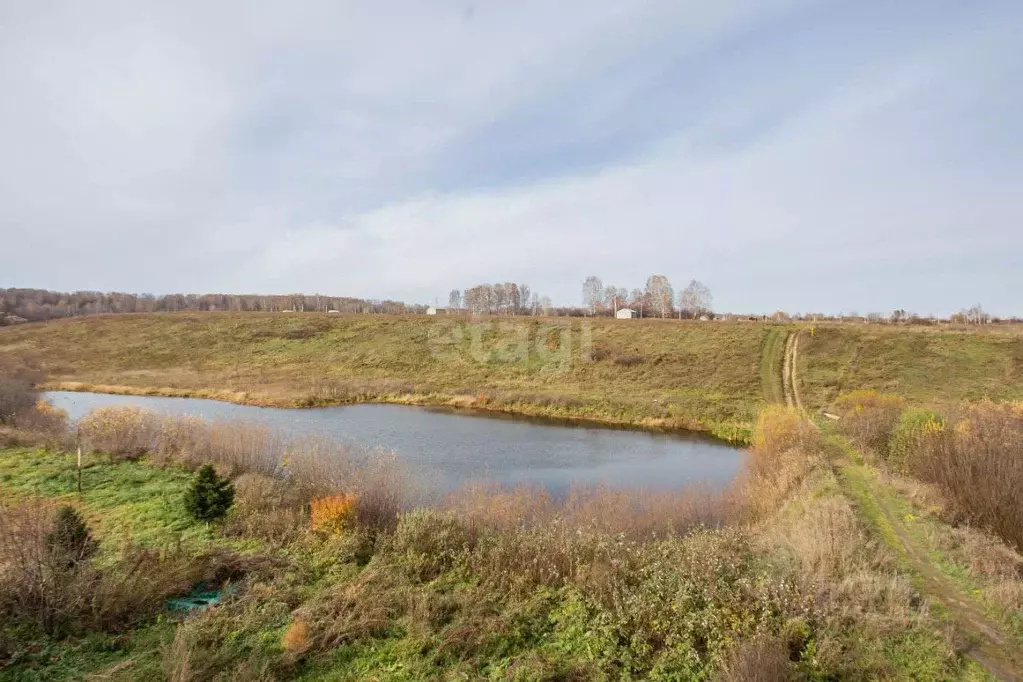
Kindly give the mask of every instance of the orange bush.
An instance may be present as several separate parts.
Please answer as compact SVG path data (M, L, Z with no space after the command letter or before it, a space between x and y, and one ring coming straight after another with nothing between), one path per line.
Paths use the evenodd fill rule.
M295 619L284 634L282 640L282 645L286 653L293 655L299 655L303 653L308 649L310 644L309 639L310 628L308 623L302 619Z
M314 499L310 503L310 526L314 531L337 532L344 528L355 510L356 500L355 495L337 494Z

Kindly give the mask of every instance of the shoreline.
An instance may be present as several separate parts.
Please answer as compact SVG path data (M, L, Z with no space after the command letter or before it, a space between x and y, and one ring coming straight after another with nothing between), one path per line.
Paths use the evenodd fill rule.
M733 424L731 437L723 425L692 423L678 425L669 423L662 419L646 418L640 420L616 419L612 417L564 414L551 414L545 406L522 402L504 403L481 400L476 397L413 393L364 395L353 399L336 399L309 397L288 398L221 389L199 388L146 387L58 381L41 383L38 387L40 391L57 391L145 397L162 397L212 400L254 407L286 409L300 409L350 406L364 404L378 404L401 405L438 409L457 413L474 413L478 416L493 418L516 417L571 426L647 432L681 436L688 435L719 441L735 447L747 447L750 443L749 437Z

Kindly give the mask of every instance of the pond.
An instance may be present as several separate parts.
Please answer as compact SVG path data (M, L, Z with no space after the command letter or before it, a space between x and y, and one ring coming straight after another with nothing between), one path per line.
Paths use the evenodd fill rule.
M164 414L198 416L210 420L236 420L259 423L290 434L323 436L364 447L377 447L393 451L415 471L433 479L442 489L453 489L465 483L481 481L506 486L539 485L558 495L573 485L607 484L612 486L656 490L676 489L693 483L719 488L733 479L742 465L743 451L699 434L659 433L584 426L475 412L469 413L413 406L374 404L302 409L262 408L202 399L128 396L73 392L48 392L46 397L76 420L94 408L128 404Z

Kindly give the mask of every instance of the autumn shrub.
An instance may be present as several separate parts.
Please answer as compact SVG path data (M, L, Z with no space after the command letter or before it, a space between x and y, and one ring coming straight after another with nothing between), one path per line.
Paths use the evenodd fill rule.
M475 542L475 535L469 526L453 514L434 510L416 509L401 515L394 533L388 540L387 550L405 569L408 574L418 581L427 581L451 569L461 560L465 559Z
M14 356L0 355L0 425L13 426L22 417L32 411L38 401L39 393L35 386L42 378L42 374L30 367L26 362Z
M912 455L919 449L921 442L929 433L941 430L944 423L943 418L938 414L932 411L918 408L911 408L903 411L893 429L886 451L888 461L897 469L903 469Z
M137 407L121 406L96 408L80 419L77 424L77 434L82 445L89 450L104 453L119 459L135 459L145 454L156 450L161 426L161 418L154 413Z
M470 484L448 495L440 506L457 512L458 517L473 525L508 530L532 527L556 520L572 527L581 527L636 539L685 533L696 527L720 527L738 518L743 507L741 492L735 488L717 489L693 486L682 490L654 490L639 488L616 488L603 484L571 487L563 497L554 498L542 487L518 486L514 488L477 484Z
M738 642L728 654L723 665L715 677L716 682L782 682L798 679L790 658L788 643L782 637L763 634Z
M985 402L977 404L964 405L948 412L943 427L928 429L907 461L908 470L926 482L935 484L967 522L991 531L1019 550L1023 550L1023 457L1023 408L1009 404Z
M310 501L310 517L309 522L310 528L314 531L325 533L337 533L343 531L350 524L356 507L357 499L354 495L341 493L317 498Z
M905 406L905 400L899 396L883 394L873 390L858 390L839 396L834 403L834 408L840 417L838 424L839 430L851 438L859 445L883 456L887 454L887 447L895 427Z

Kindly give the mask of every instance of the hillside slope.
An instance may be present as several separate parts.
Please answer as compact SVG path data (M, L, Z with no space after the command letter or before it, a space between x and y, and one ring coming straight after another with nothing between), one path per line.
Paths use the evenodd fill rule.
M838 394L857 389L868 388L904 396L913 404L939 406L966 400L989 398L997 400L1023 400L1023 335L1017 327L984 328L975 332L925 328L846 325L816 327L811 335L807 330L800 337L798 375L803 399L809 409L827 406Z
M88 317L0 330L0 350L33 355L53 384L75 382L124 391L153 390L168 394L202 395L258 404L307 405L376 400L446 404L512 411L531 415L589 419L612 423L671 428L695 428L744 439L762 399L759 369L768 326L663 320L606 320L503 318L475 321L447 318L301 314L254 314L206 313Z
M30 356L45 370L52 385L85 384L106 391L198 395L254 404L302 406L371 400L450 405L650 427L699 429L745 441L756 413L780 369L778 340L787 335L785 327L768 323L544 318L495 318L480 320L415 316L226 313L181 313L87 317L0 329L0 351ZM810 409L826 406L839 393L862 387L900 393L919 405L980 398L1023 399L1023 335L1009 327L994 333L849 325L819 325L802 333L798 372L803 400Z

